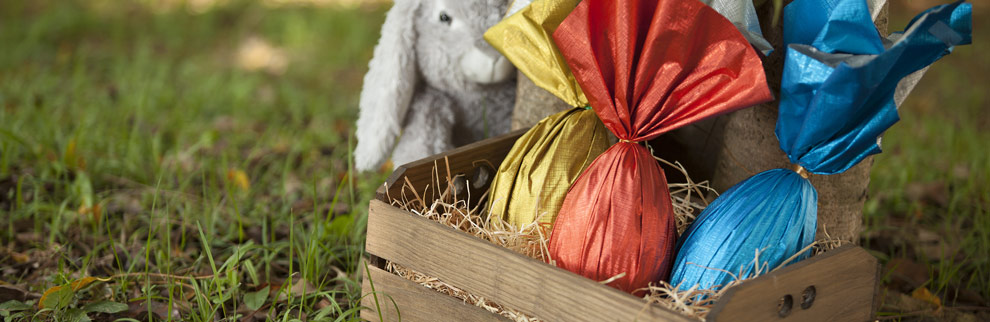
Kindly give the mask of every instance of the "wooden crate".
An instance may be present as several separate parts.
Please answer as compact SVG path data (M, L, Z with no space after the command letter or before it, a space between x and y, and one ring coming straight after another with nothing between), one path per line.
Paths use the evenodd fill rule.
M549 321L691 321L688 317L570 272L503 248L390 205L388 198L400 196L402 183L407 180L419 189L434 179L436 168L471 176L481 168L496 169L522 131L476 143L399 167L377 193L377 199L370 201L366 247L368 263L363 285L363 317L368 320L407 321L473 321L506 320L500 316L397 276L384 270L385 261L390 261L441 280L451 285L509 308ZM858 246L844 246L737 285L724 295L708 315L708 321L866 321L874 317L875 295L879 279L878 261ZM804 293L811 288L815 289L811 301L804 304Z

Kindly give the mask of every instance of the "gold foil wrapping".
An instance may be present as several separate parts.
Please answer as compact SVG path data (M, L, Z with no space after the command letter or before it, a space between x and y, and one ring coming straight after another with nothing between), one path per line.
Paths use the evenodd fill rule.
M608 148L607 130L592 110L581 108L589 105L588 101L554 42L551 34L577 5L580 0L536 0L503 20L484 34L486 40L538 86L548 91L575 108L552 115L544 119L518 139L496 173L489 193L491 217L504 219L517 226L524 226L538 219L542 223L553 223L570 186L590 163Z
M491 205L490 211L493 218L502 218L515 225L522 226L538 220L543 223L553 223L570 186L591 162L609 147L608 131L592 110L581 108L574 108L547 117L518 139L500 167L492 184L490 195Z
M552 34L563 20L576 6L579 0L536 0L524 8L504 19L485 33L484 38L538 86L550 92L572 106L583 107L588 105L587 99L574 78L566 62L553 42Z

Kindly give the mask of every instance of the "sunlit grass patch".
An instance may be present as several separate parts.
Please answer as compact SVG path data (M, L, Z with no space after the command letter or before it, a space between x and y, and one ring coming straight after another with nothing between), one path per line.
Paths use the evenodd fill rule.
M376 37L385 8L269 7L237 0L198 14L185 11L157 12L134 2L96 8L85 1L4 2L0 7L0 101L0 229L3 262L1 282L23 288L23 307L0 309L23 318L65 319L86 315L97 320L118 317L211 321L218 318L276 319L356 318L359 293L357 262L362 254L365 205L381 175L358 175L349 171L349 152L354 143L351 135L361 77ZM238 47L260 38L284 55L285 63L277 68L244 68L237 62ZM39 306L41 295L54 289L61 295L49 306ZM101 281L77 290L70 286L87 277L100 277ZM128 306L98 310L101 300Z
M910 294L915 290L930 290L947 306L986 306L990 297L990 202L990 156L985 145L990 139L990 114L986 114L987 94L984 84L990 83L990 57L984 54L990 47L990 40L985 33L974 33L973 45L958 48L950 55L935 63L900 109L901 121L884 135L882 146L884 152L876 157L871 175L870 196L864 210L864 245L876 250L875 254L884 262L901 263L918 263L924 270L906 270L904 265L888 265L883 273L889 286L898 291ZM914 7L938 4L926 2L892 1L891 31L907 24ZM903 275L913 272L926 276L919 281L905 282ZM974 22L986 15L986 11L974 10Z

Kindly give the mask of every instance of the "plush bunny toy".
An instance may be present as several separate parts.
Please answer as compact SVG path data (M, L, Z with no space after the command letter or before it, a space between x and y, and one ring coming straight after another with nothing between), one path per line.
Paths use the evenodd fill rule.
M516 85L514 66L482 39L484 32L499 21L507 6L507 0L395 0L394 5L387 14L378 43L366 74L360 99L360 113L357 125L356 169L361 171L379 168L391 153L394 165L400 165L465 144L508 131Z

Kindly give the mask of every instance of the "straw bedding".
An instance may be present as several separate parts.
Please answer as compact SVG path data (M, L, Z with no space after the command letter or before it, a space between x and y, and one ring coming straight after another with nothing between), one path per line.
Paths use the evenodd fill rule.
M547 245L550 235L550 227L538 221L520 228L501 220L489 220L484 208L486 196L482 196L477 204L471 204L455 195L453 188L461 178L452 177L448 168L443 175L435 165L432 183L425 191L442 186L448 187L443 191L434 191L423 193L438 197L433 200L426 200L415 191L424 191L423 186L416 189L408 180L403 183L401 196L389 196L392 205L402 209L535 259L555 265L548 254ZM755 250L754 268L748 276L737 276L735 280L719 290L688 288L683 289L665 282L650 286L644 298L647 302L665 307L703 321L712 307L727 290L736 285L776 269L759 265L759 250ZM715 191L708 186L708 182L693 182L680 164L657 159L681 171L688 180L683 183L669 183L674 209L678 234L682 233L715 195ZM462 300L466 303L477 306L515 321L542 321L536 318L503 306L450 285L434 277L428 276L388 261L386 270L430 289ZM826 238L809 246L816 255L835 248L844 244L843 240ZM796 255L780 266L787 265ZM537 218L546 214L538 214Z

